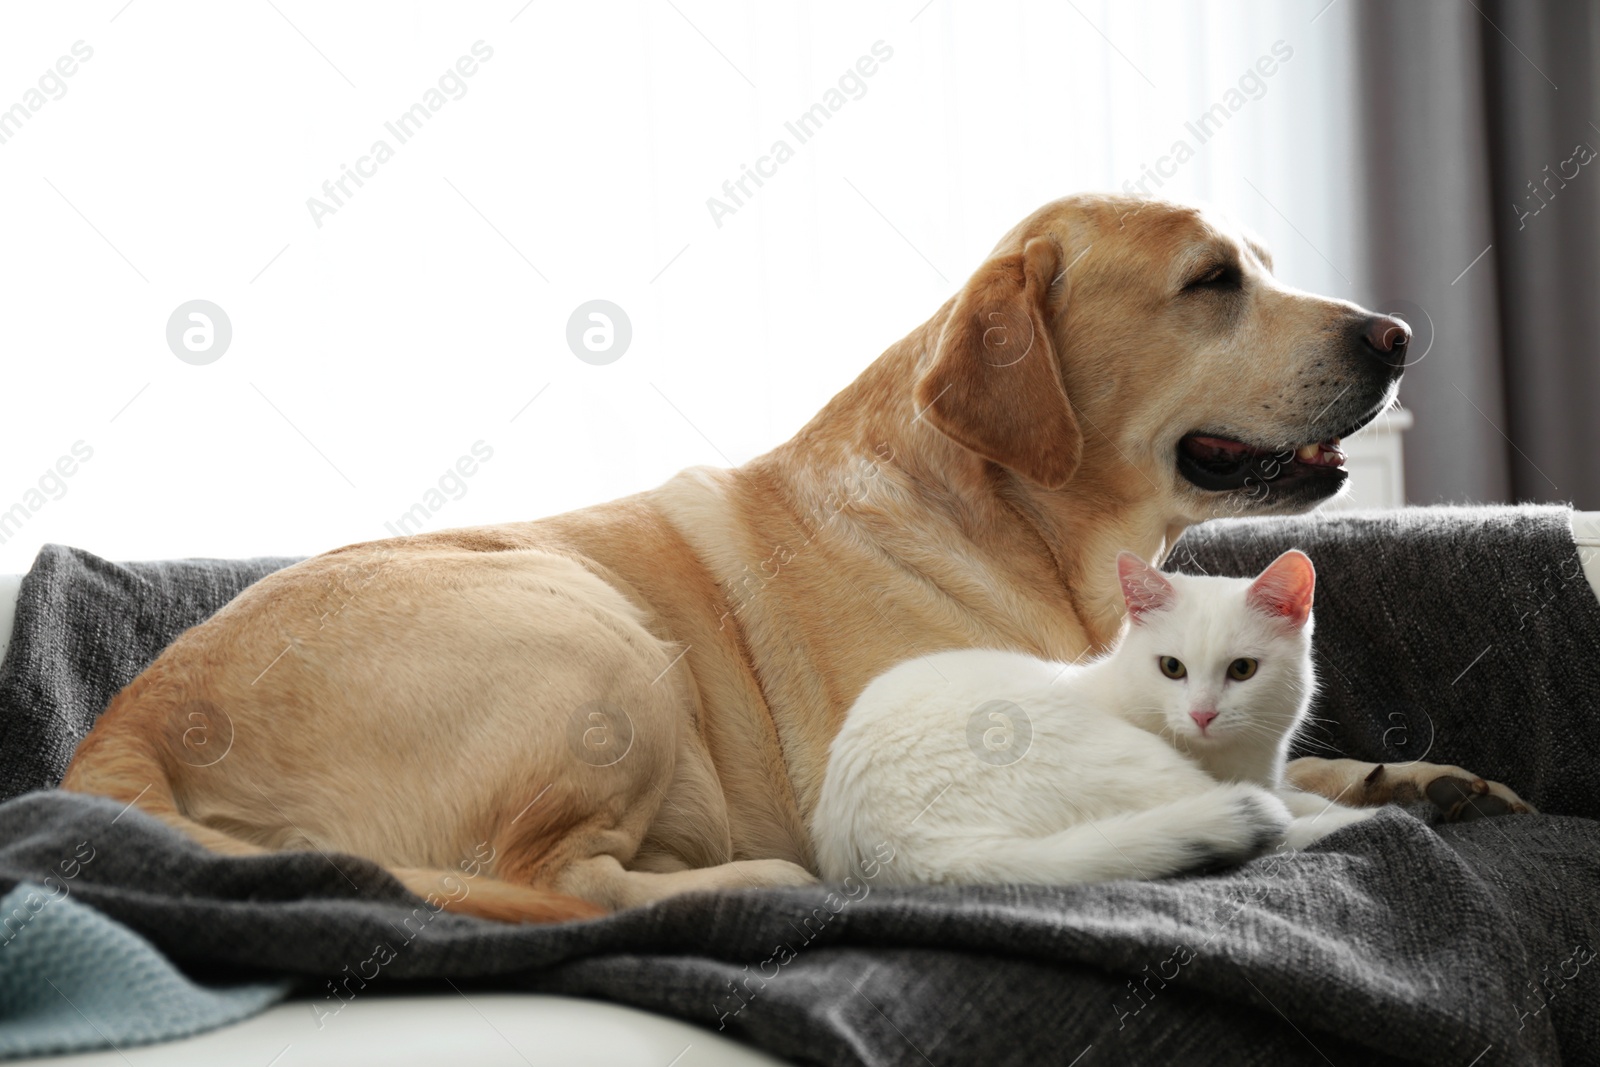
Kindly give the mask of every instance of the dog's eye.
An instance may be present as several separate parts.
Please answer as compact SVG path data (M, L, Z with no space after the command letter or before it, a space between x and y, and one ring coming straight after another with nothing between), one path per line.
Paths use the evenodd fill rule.
M1184 291L1238 289L1243 279L1237 267L1226 264L1220 264L1212 267L1188 283Z

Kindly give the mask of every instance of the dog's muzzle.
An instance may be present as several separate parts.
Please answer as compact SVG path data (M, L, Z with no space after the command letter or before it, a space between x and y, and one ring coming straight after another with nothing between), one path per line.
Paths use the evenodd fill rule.
M1361 428L1387 406L1396 382L1405 371L1412 332L1407 322L1390 315L1371 315L1354 323L1354 337L1347 333L1355 357L1351 369L1360 384L1346 387L1335 402L1349 395L1342 406L1332 403L1315 417L1303 441L1271 448L1234 437L1219 429L1198 429L1179 439L1176 458L1178 473L1196 488L1214 492L1246 491L1264 499L1270 493L1281 503L1321 500L1336 493L1346 477L1341 439Z

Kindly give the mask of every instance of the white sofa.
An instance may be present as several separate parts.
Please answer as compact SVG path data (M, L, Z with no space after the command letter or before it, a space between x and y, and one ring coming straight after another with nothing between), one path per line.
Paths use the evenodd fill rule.
M441 995L356 998L319 1030L308 1001L288 1001L242 1023L176 1042L95 1053L12 1062L57 1067L213 1067L237 1065L252 1067L437 1067L442 1064L503 1067L769 1067L783 1062L705 1029L646 1012L603 1002L544 995L450 993Z

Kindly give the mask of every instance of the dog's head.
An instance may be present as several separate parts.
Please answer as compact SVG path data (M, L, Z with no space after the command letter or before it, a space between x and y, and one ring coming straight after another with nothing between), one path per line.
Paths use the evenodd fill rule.
M1404 366L1409 328L1398 319L1287 287L1273 276L1270 254L1257 242L1222 220L1193 208L1133 197L1072 197L1045 206L1011 231L960 292L915 386L915 401L929 423L968 449L1045 489L1063 489L1077 477L1085 455L1093 453L1098 478L1109 468L1143 480L1170 506L1172 519L1193 522L1220 515L1303 511L1338 492L1346 479L1338 439L1359 429L1392 402Z

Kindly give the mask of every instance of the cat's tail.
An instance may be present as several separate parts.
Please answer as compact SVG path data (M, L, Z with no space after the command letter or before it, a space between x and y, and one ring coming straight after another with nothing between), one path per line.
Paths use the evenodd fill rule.
M1091 821L1045 836L1028 838L985 836L929 843L896 859L896 866L916 863L924 869L897 871L919 881L954 883L1004 882L1070 884L1125 879L1155 879L1203 867L1243 862L1282 843L1292 817L1284 802L1263 787L1231 782L1186 798L1142 810Z

